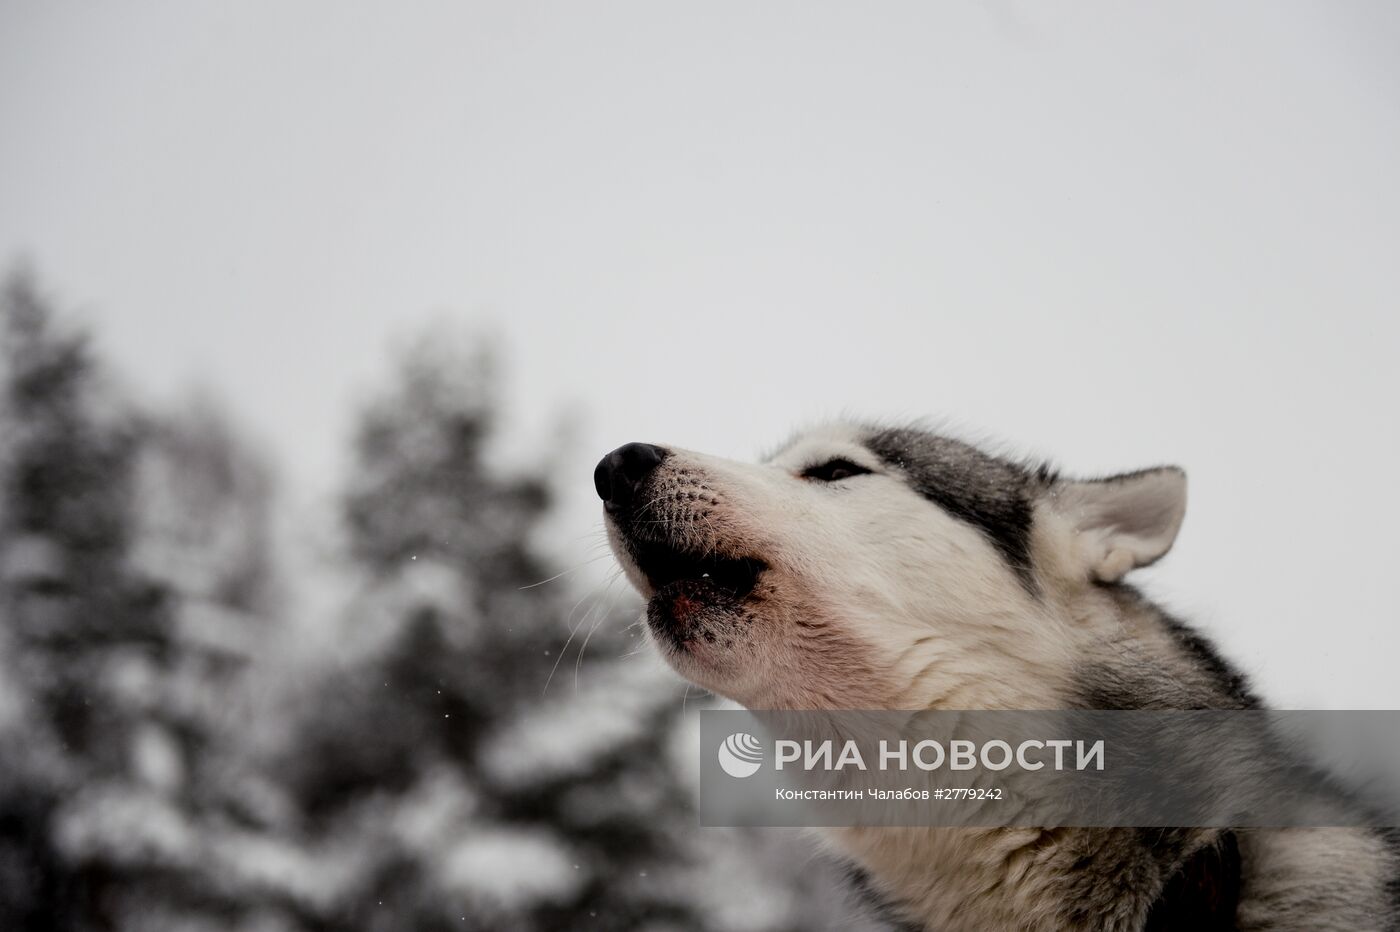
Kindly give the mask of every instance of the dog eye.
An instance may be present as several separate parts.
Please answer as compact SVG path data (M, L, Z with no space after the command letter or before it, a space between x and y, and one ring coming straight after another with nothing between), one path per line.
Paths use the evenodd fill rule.
M868 474L872 471L848 460L838 458L819 465L815 465L805 470L802 474L803 478L825 482L833 482L863 474Z

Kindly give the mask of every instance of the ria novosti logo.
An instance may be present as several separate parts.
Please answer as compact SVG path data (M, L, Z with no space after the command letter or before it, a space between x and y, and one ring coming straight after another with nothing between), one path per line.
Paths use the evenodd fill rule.
M718 760L725 773L734 778L745 778L753 775L761 766L763 758L763 747L759 740L749 733L740 732L732 734L721 743L718 752Z

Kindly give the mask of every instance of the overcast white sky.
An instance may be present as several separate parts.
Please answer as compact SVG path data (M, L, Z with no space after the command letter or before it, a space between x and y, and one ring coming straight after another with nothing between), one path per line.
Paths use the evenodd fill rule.
M1151 577L1152 590L1196 618L1284 705L1398 707L1396 561L1400 301L1400 4L1379 2L492 3L83 3L0 0L0 260L26 256L61 300L84 310L126 378L145 398L170 399L201 385L218 392L277 456L296 497L325 497L338 481L353 403L382 375L386 340L434 317L497 333L509 354L510 446L521 455L555 449L570 485L556 545L563 560L582 561L597 519L589 475L596 457L625 440L652 439L746 458L800 424L841 411L885 418L937 414L1087 473L1178 461L1192 473L1192 505L1175 553ZM578 423L564 447L550 441L562 413Z

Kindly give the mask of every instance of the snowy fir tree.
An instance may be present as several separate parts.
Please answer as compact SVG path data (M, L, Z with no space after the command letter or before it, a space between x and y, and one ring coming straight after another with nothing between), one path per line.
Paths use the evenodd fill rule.
M219 764L241 758L242 731L233 722L256 621L247 609L265 599L266 576L230 557L230 550L250 553L256 534L267 488L239 496L210 479L240 462L230 438L216 456L170 469L172 433L197 446L201 433L138 415L120 403L85 334L56 318L28 275L17 275L4 293L3 405L0 419L0 800L0 928L41 930L194 928L248 912L249 902L208 882L209 849L217 844L217 826L239 810L224 788L239 771ZM189 483L202 484L202 508L220 511L223 549L189 536L191 511L161 502ZM204 592L186 585L202 563L214 584ZM146 518L182 516L163 526ZM207 418L205 440L215 431Z
M133 505L134 424L108 403L85 335L61 328L28 276L18 275L4 293L3 463L0 467L0 596L4 613L3 787L0 792L1 845L0 913L7 928L75 928L82 916L106 914L120 887L120 865L88 856L86 840L70 829L73 812L86 794L120 792L135 781L130 753L146 714L129 684L152 676L168 655L173 620L162 588L127 572Z
M676 868L683 803L663 745L676 694L659 683L653 666L623 661L616 617L588 655L571 655L551 694L544 693L565 642L571 600L563 585L540 585L553 571L531 548L531 537L550 506L547 476L502 472L489 466L495 407L492 356L483 350L466 351L433 333L403 355L392 386L360 419L354 480L344 499L348 544L366 589L344 622L350 656L313 702L289 767L295 771L301 804L330 837L376 836L374 872L338 907L336 922L369 929L613 929L702 927L690 904L660 879Z

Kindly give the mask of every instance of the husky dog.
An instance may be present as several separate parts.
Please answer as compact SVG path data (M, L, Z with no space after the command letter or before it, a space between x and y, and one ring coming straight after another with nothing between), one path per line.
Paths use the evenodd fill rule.
M923 429L836 424L801 434L761 464L741 463L674 448L633 442L606 455L594 473L611 545L629 580L646 599L650 634L669 663L686 679L752 709L1251 709L1259 705L1246 683L1206 639L1147 600L1123 579L1167 554L1184 517L1185 472L1168 465L1090 481L1067 479L1046 466L1016 462ZM1119 930L1162 929L1377 930L1395 927L1397 856L1387 837L1367 829L1225 830L845 828L826 830L827 840L891 914L910 928L938 930Z

